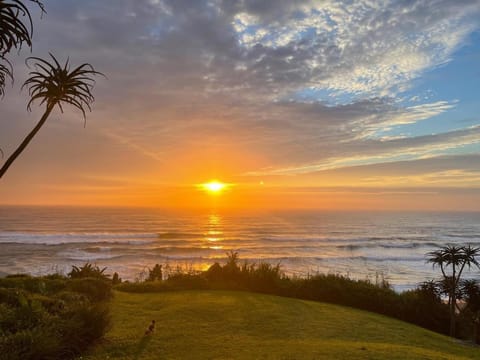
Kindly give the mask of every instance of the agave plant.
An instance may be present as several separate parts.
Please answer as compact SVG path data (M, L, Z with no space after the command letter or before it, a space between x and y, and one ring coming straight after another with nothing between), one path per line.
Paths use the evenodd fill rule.
M91 91L95 83L93 77L96 75L103 75L102 73L95 71L91 64L85 63L71 70L69 60L62 66L51 53L52 63L37 57L31 57L27 59L27 65L34 61L33 69L30 73L30 78L23 84L22 89L26 87L29 89L30 100L26 108L31 111L32 102L39 101L41 105L45 105L45 111L38 123L4 164L0 170L0 178L2 177L14 161L23 151L35 135L44 124L55 107L58 106L62 113L64 104L72 105L81 111L86 121L86 110L91 111L91 104L95 101Z
M21 0L0 0L0 60L6 60L5 57L13 48L19 50L22 46L24 44L31 48L32 44L33 25L31 15L26 5ZM3 94L7 77L14 78L9 68L3 65L0 65L0 95ZM29 0L38 5L43 13L44 11L44 6L40 0Z

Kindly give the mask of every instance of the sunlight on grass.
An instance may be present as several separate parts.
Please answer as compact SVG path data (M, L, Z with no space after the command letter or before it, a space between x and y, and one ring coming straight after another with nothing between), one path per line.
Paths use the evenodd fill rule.
M239 292L209 291L190 291L153 294L130 294L117 292L113 304L114 326L107 339L88 359L151 359L165 358L186 359L226 358L233 359L251 359L255 358L276 359L372 359L463 359L474 358L478 350L460 345L450 338L387 317L343 307L294 299ZM158 322L155 333L147 339L143 336L145 329L153 318Z

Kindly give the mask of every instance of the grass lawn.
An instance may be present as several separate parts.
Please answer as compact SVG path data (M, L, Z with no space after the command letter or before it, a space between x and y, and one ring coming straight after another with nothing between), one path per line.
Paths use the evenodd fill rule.
M314 302L242 292L212 291L186 291L149 294L135 294L116 292L112 306L114 324L104 343L96 347L86 359L465 359L480 358L480 349L463 345L452 339L394 319L350 308ZM153 335L145 337L143 333L153 318L158 324Z

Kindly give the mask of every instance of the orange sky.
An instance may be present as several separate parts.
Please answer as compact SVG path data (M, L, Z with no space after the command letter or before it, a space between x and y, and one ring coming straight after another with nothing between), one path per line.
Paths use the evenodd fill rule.
M50 50L63 62L69 57L73 65L89 62L108 77L98 79L93 92L96 100L85 127L81 114L66 105L64 114L56 109L23 154L0 181L0 204L127 206L151 206L169 208L274 209L391 210L480 210L480 101L478 97L478 29L480 8L475 1L461 6L446 0L433 8L424 2L352 2L347 8L340 2L318 2L265 1L260 8L243 1L232 7L224 2L128 1L109 6L97 1L69 2L50 0L43 18L32 5L35 34L32 54L25 49L11 56L16 79L0 103L0 147L8 157L38 121L44 109L34 104L32 113L25 110L29 94L19 89L29 73L23 62L28 55L47 57ZM195 186L214 178L234 185L218 196L207 194Z

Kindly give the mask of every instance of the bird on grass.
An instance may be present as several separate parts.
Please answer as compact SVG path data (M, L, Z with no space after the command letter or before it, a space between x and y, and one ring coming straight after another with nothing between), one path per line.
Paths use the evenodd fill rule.
M153 333L155 329L155 320L152 320L151 324L150 324L145 332L145 336L147 336L153 334Z

